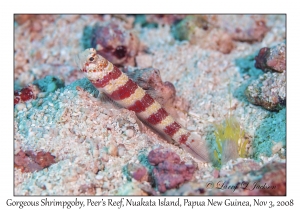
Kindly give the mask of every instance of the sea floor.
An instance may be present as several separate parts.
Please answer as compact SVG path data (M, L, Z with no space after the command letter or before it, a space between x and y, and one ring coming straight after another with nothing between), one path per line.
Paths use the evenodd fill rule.
M271 110L263 103L254 105L244 93L250 84L261 84L261 90L271 94L285 95L285 80L286 68L283 72L265 71L255 67L255 57L263 47L273 48L286 42L286 21L284 15L139 15L15 15L14 52L15 57L14 80L15 92L30 85L39 88L33 94L31 100L18 101L14 109L14 148L15 160L14 183L15 195L211 195L286 195L286 108L284 103ZM117 106L113 102L103 99L103 95L95 89L80 70L75 61L77 54L89 47L94 47L103 53L105 57L124 71L152 68L159 70L160 75L151 86L166 104L166 109L183 126L192 132L198 133L207 143L207 149L211 156L211 162L207 163L202 162L178 146L167 141L159 134L140 121L133 112ZM245 141L244 154L225 162L223 157L231 149L222 144L221 152L216 139L217 125L224 125L226 119L236 119L238 127L238 144ZM162 171L160 167L149 164L149 153L154 150L161 150L160 155L167 154L178 155L182 162L178 163L170 159L171 169ZM176 91L176 96L160 90L158 86L166 81L172 83ZM194 169L187 172L178 170L178 165ZM183 176L191 176L184 180Z

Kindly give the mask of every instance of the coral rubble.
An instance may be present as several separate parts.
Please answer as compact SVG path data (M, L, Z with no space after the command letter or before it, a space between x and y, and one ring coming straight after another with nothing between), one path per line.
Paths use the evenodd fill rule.
M111 62L115 65L128 65L135 66L135 57L139 50L139 40L135 33L124 29L121 25L119 25L112 23L108 23L105 25L95 25L92 32L91 39L91 46L96 49L98 53Z
M23 103L32 99L35 99L40 91L40 89L35 85L28 85L27 87L23 88L20 90L14 91L14 105L18 104L19 103Z
M148 173L147 168L140 164L130 163L127 165L127 169L129 176L138 181L142 182L144 181L148 181L149 177L148 179Z
M259 53L255 58L256 64L255 62L255 67L261 69L265 71L273 71L281 73L285 70L286 70L286 48L285 44L282 43L275 46L271 48L265 47L261 49L260 49Z
M32 172L41 170L47 167L48 167L54 163L55 163L55 157L53 156L48 152L39 151L36 155L33 151L25 151L25 152L21 150L15 156L15 162L14 160L15 167L21 169L22 172Z
M148 156L149 163L155 166L153 170L153 175L157 187L160 192L165 192L166 190L174 188L187 181L191 180L196 169L196 167L193 163L191 164L187 164L183 161L181 161L179 156L175 153L171 151L162 148L158 148L151 151Z
M245 94L249 101L250 102L256 105L259 105L269 110L273 111L277 111L285 107L286 103L286 63L285 44L279 44L271 48L263 47L265 48L260 49L259 54L255 58L255 67L267 72L262 76L260 76L258 80L254 80L245 90Z
M273 111L277 111L280 110L285 107L286 103L286 78L285 73L271 73L269 72L264 74L264 75L259 77L259 79L254 81L246 88L245 93L246 96L249 101L250 102L256 105L260 105L266 109Z

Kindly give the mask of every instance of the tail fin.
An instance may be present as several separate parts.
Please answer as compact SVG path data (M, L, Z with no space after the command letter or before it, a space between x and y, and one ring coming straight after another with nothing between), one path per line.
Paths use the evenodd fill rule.
M201 136L195 133L191 133L191 134L185 144L180 144L180 146L191 154L196 158L203 162L210 162L210 159L208 149L205 140L202 139Z

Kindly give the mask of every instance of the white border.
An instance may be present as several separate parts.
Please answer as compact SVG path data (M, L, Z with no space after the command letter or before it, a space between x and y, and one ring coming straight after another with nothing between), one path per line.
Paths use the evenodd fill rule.
M296 177L300 174L299 167L299 156L295 156L299 151L299 124L300 112L299 95L300 87L296 85L299 84L299 64L296 63L299 59L298 51L299 47L299 12L297 4L293 1L255 0L247 1L235 0L227 1L217 0L204 1L188 0L184 1L174 0L170 1L154 0L148 1L134 0L112 1L114 0L102 1L80 1L82 2L57 0L45 1L30 0L22 1L18 0L5 3L1 2L1 11L0 15L1 31L1 65L0 69L1 73L1 128L1 154L0 205L0 209L8 209L5 203L7 199L11 198L15 200L40 200L42 197L13 197L13 157L12 153L13 149L13 13L122 13L126 14L131 13L216 13L287 13L287 68L288 75L287 80L288 84L287 105L287 164L288 168L287 185L287 197L263 197L257 198L263 200L287 200L292 199L296 200L296 193L299 189L299 181ZM56 197L57 200L74 200L74 197ZM253 200L254 197L239 197L238 200ZM215 200L224 200L227 198L221 197L214 197ZM210 197L198 198L201 200L206 200ZM294 206L300 206L298 201ZM84 200L88 198L87 197L79 199Z

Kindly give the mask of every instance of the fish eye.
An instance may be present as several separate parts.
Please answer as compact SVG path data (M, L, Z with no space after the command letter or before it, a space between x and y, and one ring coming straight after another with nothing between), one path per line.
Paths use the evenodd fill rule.
M93 61L94 59L95 58L91 57L90 56L89 61Z

